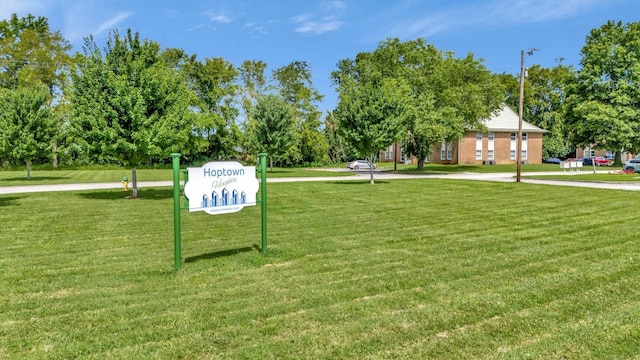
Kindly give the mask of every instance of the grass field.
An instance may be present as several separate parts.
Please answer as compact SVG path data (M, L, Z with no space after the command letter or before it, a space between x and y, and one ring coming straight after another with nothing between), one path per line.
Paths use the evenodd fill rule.
M138 200L125 200L118 190L0 195L0 233L3 249L0 259L0 358L15 359L204 359L209 358L232 359L638 359L640 351L640 240L634 225L640 215L640 193L521 184L428 179L378 181L375 187L359 181L269 184L269 254L259 254L259 207L249 207L238 213L216 216L182 212L183 265L180 273L173 270L172 198L169 188L145 189Z
M0 186L31 185L84 183L121 182L125 176L131 181L132 175L131 169L103 169L97 170L93 169L57 170L36 170L31 172L32 180L26 180L26 171L10 170L0 171ZM286 177L311 177L334 176L349 176L353 173L345 172L338 172L320 169L294 168L274 168L273 171L267 170L267 176L271 178ZM138 181L172 181L172 169L136 169Z

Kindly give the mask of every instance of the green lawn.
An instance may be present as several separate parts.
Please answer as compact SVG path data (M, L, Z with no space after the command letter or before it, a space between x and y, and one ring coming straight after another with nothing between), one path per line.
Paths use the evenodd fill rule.
M0 171L0 186L31 185L83 183L120 182L126 177L131 180L132 174L131 169L97 169L51 170L36 170L31 172L32 180L26 180L26 171L10 170ZM288 168L274 168L272 172L269 168L267 172L267 177L306 177L339 176L349 176L353 173L329 171L324 169ZM137 177L138 181L172 181L172 169L137 169Z
M144 189L139 200L125 200L118 190L0 195L0 237L4 246L0 260L0 359L144 359L463 359L476 358L499 359L616 359L637 357L640 346L640 242L634 225L639 215L640 193L521 184L428 179L378 181L374 187L360 181L269 184L269 253L260 255L259 207L249 207L238 213L214 216L182 212L183 271L173 271L172 191L168 188Z

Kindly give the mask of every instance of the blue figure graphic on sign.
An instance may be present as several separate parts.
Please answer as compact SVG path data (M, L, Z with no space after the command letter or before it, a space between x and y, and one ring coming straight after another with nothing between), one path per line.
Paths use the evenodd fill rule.
M218 205L218 196L217 192L213 191L211 194L211 206L214 207Z
M229 192L225 187L222 191L222 195L220 203L221 206L224 206L229 205Z
M203 207L207 207L208 205L208 198L206 194L204 194L202 198L202 201L201 206Z

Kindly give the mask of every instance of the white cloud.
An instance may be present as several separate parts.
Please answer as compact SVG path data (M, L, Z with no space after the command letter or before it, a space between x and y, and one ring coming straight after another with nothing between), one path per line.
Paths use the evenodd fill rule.
M232 22L233 20L231 17L224 12L220 11L209 10L204 13L205 17L206 16L212 21L217 23L226 24Z
M326 17L319 21L306 20L297 22L301 24L294 31L298 33L306 33L321 34L327 32L334 31L338 29L342 26L344 22L331 17Z
M292 17L291 20L298 26L293 31L297 33L316 34L321 34L332 31L338 30L345 23L339 18L346 6L345 3L341 1L328 1L321 4L320 10L320 14L315 15L309 14L302 14Z
M498 27L504 25L522 24L551 21L571 17L595 4L598 4L598 0L565 0L560 2L555 0L517 0L506 2L502 0L493 0L465 6L452 7L426 15L413 21L405 21L391 32L402 37L423 36L429 36L450 29L484 26L491 26Z
M128 12L122 12L106 21L101 24L100 25L94 33L96 35L103 33L104 31L112 29L118 24L132 15L132 13Z
M295 23L299 23L307 21L311 18L311 15L309 14L303 14L292 17L291 20Z

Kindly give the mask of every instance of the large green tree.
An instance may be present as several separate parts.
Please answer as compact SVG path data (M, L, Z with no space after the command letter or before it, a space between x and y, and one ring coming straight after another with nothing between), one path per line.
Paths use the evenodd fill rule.
M31 180L31 166L33 161L45 158L50 154L52 140L56 132L56 126L51 115L51 111L48 105L49 95L46 86L42 85L27 87L19 87L15 89L0 88L0 152L15 160L25 161L27 173L27 179Z
M297 142L295 131L295 117L293 108L277 95L271 94L260 96L251 114L248 124L246 134L249 154L256 156L260 153L266 153L269 157L271 170L273 170L273 162L284 159L295 149Z
M576 82L568 87L567 110L568 127L572 142L577 146L616 151L616 163L620 163L620 151L639 152L640 146L640 22L624 24L620 22L609 21L599 28L591 30L581 51L581 68L577 73Z
M46 85L51 96L56 95L63 87L66 82L68 74L66 70L72 63L72 58L68 53L72 46L64 38L59 31L52 31L49 26L48 21L45 17L35 17L31 15L20 18L14 13L10 19L0 21L0 87L15 89L20 86L36 85L41 83Z
M47 18L30 15L19 18L15 13L8 19L0 21L0 87L14 89L21 87L37 87L44 83L49 93L47 100L47 106L51 107L55 115L57 130L55 136L51 138L51 145L53 167L57 166L58 160L59 146L58 142L63 129L67 109L63 95L64 88L68 81L68 71L74 60L69 54L71 46L59 31L51 31Z
M384 78L376 74L362 74L358 77L349 76L351 67L357 66L356 62L342 60L342 72L334 72L333 77L338 85L339 99L337 107L334 113L337 123L337 129L346 142L362 157L366 158L370 163L374 163L376 158L380 151L400 139L403 129L403 122L407 112L406 101L409 88L401 79ZM370 183L375 184L373 167L370 167Z
M238 67L239 75L239 81L241 88L239 101L242 111L240 125L242 133L241 146L243 155L247 156L251 151L252 144L251 143L250 124L249 120L259 98L266 94L269 88L267 76L265 74L267 65L264 61L246 60Z
M313 87L311 67L305 61L293 61L287 65L273 71L273 77L277 85L278 92L285 101L292 106L295 112L296 124L296 131L298 139L298 146L290 162L300 161L304 164L312 164L322 162L327 158L328 145L321 131L321 112L317 107L323 96Z
M240 87L237 82L238 71L232 64L222 58L207 58L202 62L192 59L187 67L190 87L195 93L200 101L198 103L198 120L197 131L204 142L206 158L220 160L234 158L237 154L237 149L240 143L241 131L236 121L240 112L233 104L240 91Z
M376 50L370 53L360 53L354 61L343 61L339 63L339 71L334 72L334 81L339 85L346 79L364 79L377 76L382 79L399 79L408 86L409 90L401 101L404 105L403 124L404 128L403 149L407 154L415 156L418 160L418 169L422 169L425 159L433 150L433 146L442 141L451 141L461 138L469 129L483 129L482 121L499 109L504 100L503 88L498 79L477 59L470 54L463 58L455 58L453 53L440 51L420 38L416 40L403 42L398 39L388 39L380 44Z
M193 107L198 103L194 93L188 89L184 76L160 56L160 46L152 41L141 41L138 34L129 30L123 38L117 31L111 32L107 41L104 55L98 48L92 37L85 39L84 54L78 56L78 69L72 74L73 86L70 99L73 107L73 121L76 139L82 142L83 155L89 162L106 163L117 163L132 166L148 163L154 159L166 159L171 152L192 153L200 149L193 148L201 144L194 139L198 136L196 118Z
M548 131L543 138L543 158L552 157L565 157L573 151L566 126L565 111L567 92L567 87L574 82L575 70L572 66L566 66L559 63L551 68L545 68L538 65L534 65L528 68L524 86L523 109L523 116L524 120ZM519 76L507 74L502 74L497 76L505 89L506 98L505 102L514 109L519 109Z

